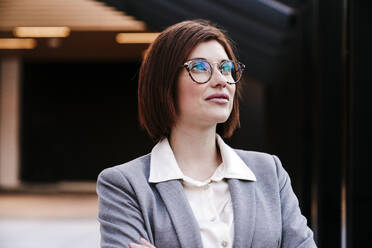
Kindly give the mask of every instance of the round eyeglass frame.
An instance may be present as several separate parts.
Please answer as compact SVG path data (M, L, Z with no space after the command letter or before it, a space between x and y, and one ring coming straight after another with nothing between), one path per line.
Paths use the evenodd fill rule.
M198 58L194 58L187 61L182 65L180 66L186 68L190 77L195 83L202 84L209 82L214 72L214 66L211 65L218 64L218 70L222 73L220 69L220 65L225 62L231 62L238 65L240 69L240 75L238 79L234 82L228 82L227 80L227 83L231 84L235 84L239 82L242 77L243 72L245 68L245 65L242 63L238 61L228 60L224 60L219 63L215 62L216 63L211 63L205 59ZM208 79L204 82L200 82L194 79L192 75L191 74L191 68L189 68L190 63L196 61L201 61L206 62L210 65L211 69L211 72Z

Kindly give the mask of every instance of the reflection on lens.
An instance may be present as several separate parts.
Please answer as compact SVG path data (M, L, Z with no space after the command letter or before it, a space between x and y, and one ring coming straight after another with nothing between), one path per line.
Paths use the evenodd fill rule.
M232 61L225 61L221 63L220 69L222 74L226 75L231 74L234 66Z
M210 78L212 69L210 64L206 61L199 60L197 61L193 61L193 63L191 63L189 68L190 68L189 72L193 79L195 81L199 83L203 83L207 82Z
M197 72L207 72L207 73L211 71L211 69L209 63L205 61L198 61L192 64L192 69L190 70Z
M234 79L234 82L238 82L241 78L244 67L242 67L243 64L238 63L240 62L233 62L233 64L231 74Z
M201 59L197 59L193 60L190 60L183 65L186 66L190 76L192 80L198 83L205 83L209 81L212 76L213 71L213 67L208 61ZM225 60L220 63L217 67L220 72L225 78L227 82L232 84L237 82L241 79L242 73L245 67L244 65L239 62L229 60Z

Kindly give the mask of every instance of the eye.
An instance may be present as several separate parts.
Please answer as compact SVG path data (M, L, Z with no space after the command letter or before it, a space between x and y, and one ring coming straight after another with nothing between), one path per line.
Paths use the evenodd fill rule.
M209 66L208 62L204 61L196 61L191 64L191 68L190 70L194 72L210 72L210 64Z

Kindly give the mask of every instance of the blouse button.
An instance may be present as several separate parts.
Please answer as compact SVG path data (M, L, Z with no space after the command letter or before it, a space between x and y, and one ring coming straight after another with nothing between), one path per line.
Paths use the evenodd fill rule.
M211 223L212 222L216 221L216 216L212 216L210 219Z
M224 240L224 241L221 242L222 247L227 247L228 246L228 242Z

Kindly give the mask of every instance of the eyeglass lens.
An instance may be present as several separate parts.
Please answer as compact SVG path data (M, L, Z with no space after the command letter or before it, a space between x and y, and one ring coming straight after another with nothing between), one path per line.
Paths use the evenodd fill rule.
M189 73L193 80L199 83L205 83L210 80L213 71L212 66L208 61L204 60L192 60L187 66ZM242 69L239 63L232 61L226 60L218 64L218 69L225 78L229 83L236 83L241 77L242 73Z

